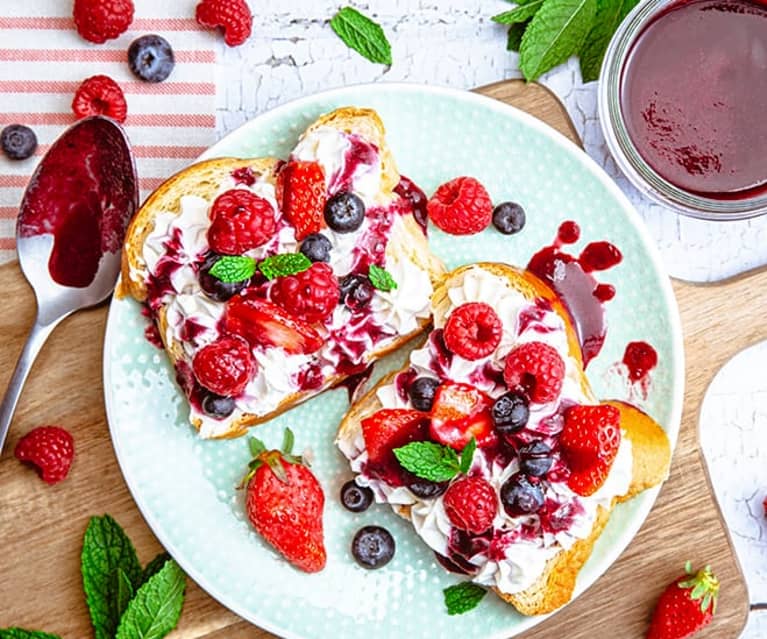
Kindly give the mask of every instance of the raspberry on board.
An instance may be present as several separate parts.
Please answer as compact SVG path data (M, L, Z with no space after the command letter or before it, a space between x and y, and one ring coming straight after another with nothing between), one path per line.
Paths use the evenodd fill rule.
M49 425L34 428L19 440L15 448L14 454L20 461L30 463L36 467L43 481L49 484L55 484L66 478L70 469L74 456L74 441L72 435L62 427Z
M77 31L84 39L94 43L101 44L107 40L117 38L127 30L133 21L134 13L134 5L132 0L75 0L73 7L73 17Z
M294 275L279 277L271 293L273 301L283 307L289 314L309 322L321 322L330 317L339 301L339 286L338 281L329 265L321 262L316 262L307 270Z
M468 360L478 360L491 354L499 345L502 335L503 327L500 319L491 306L481 302L473 302L461 305L452 312L446 323L443 335L446 345L451 351Z
M231 47L242 45L250 36L252 28L252 15L245 0L203 0L196 7L196 21L202 26L208 28L221 28L224 32L224 42Z
M245 189L232 189L221 194L214 202L211 209L212 222L208 232L209 245L215 252L224 255L241 255L247 251L262 245L273 237L276 229L275 212L271 204L266 200Z
M122 90L116 82L106 75L95 75L83 81L76 91L72 104L72 108L75 115L79 119L95 115L102 115L107 116L120 123L124 123L127 116L127 104Z
M542 342L533 341L522 344L511 350L507 357L504 370L504 380L510 390L521 390L526 393L531 402L544 403L556 400L561 391L565 374L565 365L563 360L556 350L549 345Z
M488 227L492 221L493 207L489 194L482 184L472 177L458 177L440 186L427 203L427 209L429 217L436 226L445 232L457 235L468 235L477 233Z

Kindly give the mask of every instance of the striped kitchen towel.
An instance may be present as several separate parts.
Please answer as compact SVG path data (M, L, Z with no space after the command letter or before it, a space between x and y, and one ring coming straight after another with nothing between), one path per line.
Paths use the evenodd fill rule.
M90 44L77 34L71 16L72 2L59 0L4 0L0 5L0 128L13 123L25 124L35 129L39 144L36 155L26 161L10 161L0 153L0 264L15 259L15 220L24 189L41 156L66 127L76 121L71 110L72 95L82 80L95 74L107 74L119 83L126 95L128 116L125 126L136 157L142 199L165 179L189 163L215 140L215 35L200 29L194 19L194 1L174 0L135 0L136 11L133 24L125 34L102 45ZM175 53L176 67L166 82L155 84L143 82L133 76L127 64L127 48L132 40L147 33L157 33L170 41Z

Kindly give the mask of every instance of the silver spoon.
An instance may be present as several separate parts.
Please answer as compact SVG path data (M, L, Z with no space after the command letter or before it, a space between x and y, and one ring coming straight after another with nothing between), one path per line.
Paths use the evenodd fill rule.
M34 291L37 304L37 315L0 406L0 453L24 384L35 358L53 329L65 318L74 312L100 303L112 293L120 270L121 249L127 224L138 206L138 188L134 161L128 140L122 128L110 119L96 116L79 121L71 127L53 144L39 164L26 189L19 211L16 230L17 251L21 269Z

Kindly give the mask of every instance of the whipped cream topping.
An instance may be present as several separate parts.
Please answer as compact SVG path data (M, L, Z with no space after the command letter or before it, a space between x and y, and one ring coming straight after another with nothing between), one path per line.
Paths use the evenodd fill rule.
M597 403L584 390L580 382L578 365L570 356L564 321L556 312L543 306L536 307L521 293L511 287L506 279L477 267L466 272L460 285L449 289L446 302L433 309L435 329L442 328L453 309L467 302L482 301L493 307L503 323L503 338L495 352L480 360L468 361L453 353L448 366L440 361L433 339L410 354L410 365L417 375L473 384L495 399L508 389L495 383L496 376L486 374L487 368L503 371L503 360L514 345L530 341L542 341L556 348L566 362L566 377L560 397L546 404L531 404L527 430L540 439L550 438L561 430L562 420L559 414L562 405ZM500 500L491 535L484 548L466 559L477 568L472 580L483 585L498 587L504 593L518 593L531 586L542 573L548 560L590 534L600 506L609 508L614 497L627 494L631 482L633 460L630 440L623 435L618 452L605 482L593 495L586 497L575 494L564 481L546 480L543 484L549 523L545 526L539 513L517 517L508 516ZM444 556L450 556L451 536L455 530L445 512L443 497L422 499L404 486L395 486L365 473L368 458L362 431L340 433L337 443L342 453L349 459L352 470L359 474L356 481L371 488L378 502L388 503L396 510L408 507L415 530L433 550ZM519 470L517 457L509 460L480 448L475 451L470 474L482 476L494 487L498 496L503 483ZM378 388L377 396L383 408L413 408L408 399L401 395L395 382Z
M257 370L241 395L235 398L235 411L228 420L218 420L204 414L200 407L191 402L191 420L200 423L201 437L214 437L228 431L230 422L246 413L262 416L276 409L285 399L302 390L302 377L310 369L327 381L343 367L365 366L373 352L395 339L416 329L418 319L428 317L432 288L428 272L409 259L407 252L407 236L398 208L374 202L381 183L381 164L378 149L363 140L328 127L321 127L302 138L293 155L296 159L318 161L323 165L331 193L342 188L358 193L370 208L360 229L352 233L337 233L326 227L322 232L332 244L330 265L339 281L350 272L357 272L370 262L382 260L399 286L391 292L375 291L370 310L364 313L352 313L344 304L339 304L328 322L313 327L323 336L323 346L313 354L290 354L278 347L253 349ZM246 189L268 201L274 209L277 231L268 242L245 253L257 261L274 254L295 253L299 247L294 228L281 217L272 183L260 175L251 186L227 175L210 201L196 196L181 196L178 211L161 212L145 241L142 254L147 273L131 272L131 277L155 288L155 308L162 304L165 313L164 342L180 344L189 367L197 351L218 338L226 304L211 300L201 289L198 278L199 265L209 251L207 232L210 225L210 208L217 195L232 189Z

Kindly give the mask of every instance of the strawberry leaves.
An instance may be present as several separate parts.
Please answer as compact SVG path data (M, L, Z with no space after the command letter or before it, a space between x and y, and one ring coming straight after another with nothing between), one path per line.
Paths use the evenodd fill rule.
M401 466L418 477L437 483L448 481L460 473L466 474L470 469L474 453L476 449L476 440L472 437L461 453L460 458L453 448L432 442L424 441L413 442L393 450L394 454Z

